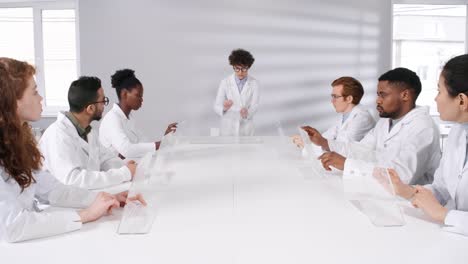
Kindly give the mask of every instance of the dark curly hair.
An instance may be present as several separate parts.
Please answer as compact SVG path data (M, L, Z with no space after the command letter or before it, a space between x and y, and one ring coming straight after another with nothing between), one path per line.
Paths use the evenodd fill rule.
M453 58L448 61L443 68L441 75L444 77L448 92L450 96L455 97L459 94L463 93L468 95L468 54L463 54L465 55L460 55Z
M123 69L115 72L111 77L111 82L112 86L116 89L117 96L120 101L121 95L121 91L124 90L131 91L132 89L142 85L141 83L136 77L134 73L134 70L128 69Z
M237 49L232 51L229 57L229 61L230 65L234 66L239 65L245 66L250 68L253 64L255 60L251 53L245 50L241 49Z
M35 68L26 62L19 61L8 58L0 58L0 157L0 164L9 177L8 179L13 178L19 185L22 191L33 183L36 183L32 173L42 167L42 157L40 152L37 147L37 143L33 135L29 124L21 121L17 113L17 101L22 98L30 80L35 75Z

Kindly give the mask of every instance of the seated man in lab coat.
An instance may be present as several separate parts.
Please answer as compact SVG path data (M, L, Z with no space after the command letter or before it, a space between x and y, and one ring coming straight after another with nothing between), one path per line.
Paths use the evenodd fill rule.
M257 111L259 100L259 92L258 83L256 79L250 75L248 75L248 71L254 63L254 58L249 52L242 49L233 50L229 58L229 62L233 67L234 73L221 81L219 87L214 105L214 111L221 117L220 134L228 136L252 136L254 132L253 117Z
M59 113L56 121L47 128L39 143L41 151L44 157L44 168L50 171L62 183L88 189L96 189L118 184L126 181L130 181L135 173L136 165L134 161L124 162L100 144L97 131L90 126L91 122L100 120L105 106L109 103L109 99L105 97L101 82L97 77L81 77L77 80L73 81L68 92L68 99L71 111Z
M385 73L379 78L376 103L380 118L375 127L358 143L345 143L334 140L324 140L316 130L310 127L304 127L312 142L322 147L326 151L332 151L323 154L319 157L325 169L329 170L333 167L340 170L344 170L345 175L368 171L372 171L374 167L390 167L397 171L403 182L413 184L424 184L432 182L434 173L439 163L441 155L438 128L430 116L427 107L416 107L416 100L421 91L421 83L419 77L413 72L405 68L396 68Z
M364 90L362 84L354 78L350 77L340 77L332 82L332 87L331 102L337 113L341 113L339 117L331 127L321 135L317 132L317 137L319 137L321 141L329 139L345 142L359 141L375 126L375 120L367 109L359 104L364 94ZM293 142L299 147L303 148L303 143L301 137L296 135L293 138Z

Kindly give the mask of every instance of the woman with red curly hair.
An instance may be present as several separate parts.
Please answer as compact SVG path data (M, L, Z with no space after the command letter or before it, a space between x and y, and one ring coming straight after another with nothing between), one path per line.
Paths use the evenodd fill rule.
M38 93L34 78L35 68L27 63L8 58L0 58L0 237L9 242L14 242L60 234L80 229L82 224L99 219L103 215L110 213L112 209L119 206L120 202L125 202L127 193L125 192L114 195L102 192L95 193L61 184L52 175L45 171L41 171L42 163L42 156L37 147L35 140L28 122L39 120L42 112L41 97ZM41 202L61 207L86 208L75 210L60 210L40 211L34 198Z

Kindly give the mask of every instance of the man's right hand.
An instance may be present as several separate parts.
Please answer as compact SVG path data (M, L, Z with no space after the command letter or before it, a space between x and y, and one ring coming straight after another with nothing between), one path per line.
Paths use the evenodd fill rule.
M223 111L227 111L228 110L232 107L233 103L233 101L231 100L225 100L223 103Z
M323 137L318 130L309 126L303 126L302 129L306 131L312 143L313 143L319 146L323 149L327 151L331 151L330 150L328 143L328 140Z
M129 160L131 161L128 161L126 165L130 171L131 173L132 179L133 181L134 176L135 176L137 164L134 160Z

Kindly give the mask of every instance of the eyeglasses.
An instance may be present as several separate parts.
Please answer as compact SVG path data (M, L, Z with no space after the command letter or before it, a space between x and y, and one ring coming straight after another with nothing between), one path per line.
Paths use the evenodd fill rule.
M92 104L104 103L104 104L106 107L109 103L109 98L108 97L104 97L104 100L103 101L99 101L91 103L90 102L90 106Z
M240 72L240 71L244 72L248 71L249 67L238 67L234 66L233 68L235 72Z
M332 100L335 100L339 98L343 97L345 96L332 94L331 95Z

